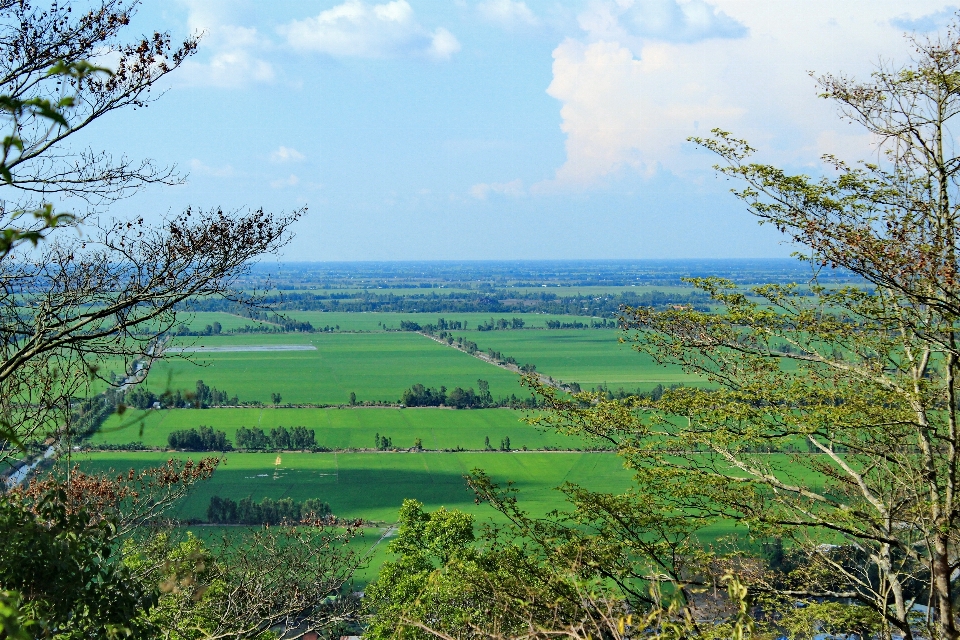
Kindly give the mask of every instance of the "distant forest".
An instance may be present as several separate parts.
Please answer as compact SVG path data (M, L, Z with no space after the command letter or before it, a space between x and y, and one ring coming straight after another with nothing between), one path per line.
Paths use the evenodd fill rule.
M739 284L809 282L814 272L810 264L784 259L576 260L382 262L339 263L332 262L261 264L253 267L236 281L241 288L262 290L273 288L284 290L411 288L453 288L486 291L504 288L614 286L679 286L684 277L722 277ZM858 282L859 278L842 269L817 268L819 283Z
M347 292L327 291L289 291L265 296L262 302L279 311L396 312L444 313L538 313L562 315L610 316L618 312L622 305L662 307L673 304L683 304L709 312L709 298L703 293L692 290L679 292L645 291L640 293L628 292L599 295L559 295L548 291L526 293L508 290L485 292L431 292L406 295L368 291ZM210 299L189 302L189 311L219 311L248 316L251 311L225 299Z

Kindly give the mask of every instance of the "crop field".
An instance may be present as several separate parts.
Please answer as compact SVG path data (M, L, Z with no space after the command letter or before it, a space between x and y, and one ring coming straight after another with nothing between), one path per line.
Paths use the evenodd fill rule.
M216 408L211 409L179 409L141 412L129 411L121 416L114 415L90 441L94 444L125 444L140 442L147 446L166 447L168 434L175 430L193 428L203 425L224 431L231 442L235 442L235 431L239 426L263 428L265 432L279 426L303 426L316 431L316 444L331 449L374 448L376 434L391 438L394 448L412 448L416 439L421 439L424 449L484 449L486 437L496 449L504 437L509 437L513 449L569 448L584 448L584 442L577 438L545 431L521 422L524 412L505 409L459 410L437 408L404 409L394 408L295 409L279 408L250 409Z
M187 313L177 313L178 322L183 324L195 331L203 331L207 325L211 325L215 322L219 322L223 331L227 331L242 328L248 326L271 326L270 324L244 317L228 313L220 312L191 312Z
M597 491L622 492L631 485L631 476L617 455L598 453L364 453L344 454L322 453L230 453L211 480L195 488L180 505L178 516L203 519L211 496L230 497L237 500L250 495L255 499L290 497L300 501L310 498L319 498L329 503L334 513L342 517L394 522L402 501L407 498L418 499L430 509L444 507L461 509L484 519L498 515L489 506L475 504L462 476L475 468L482 468L497 482L513 481L524 506L532 513L542 515L565 504L562 494L553 489L568 480ZM132 452L104 452L75 455L72 460L88 471L124 470L159 465L170 457L198 459L202 454L179 454Z
M437 387L444 385L451 389L457 386L477 388L477 379L488 380L493 397L524 393L515 374L490 365L414 333L393 332L373 334L263 334L186 338L177 340L174 346L191 348L232 347L242 348L299 345L315 349L296 351L202 351L185 354L190 360L176 357L157 362L145 384L156 393L170 389L193 390L197 379L246 401L271 402L271 393L280 393L285 403L347 403L350 392L356 392L359 401L381 401L396 402L405 389L416 383Z
M491 348L515 359L520 363L535 363L538 372L566 382L576 382L585 388L592 388L602 383L614 389L622 387L628 390L647 390L659 384L666 386L676 383L696 384L698 379L685 373L678 367L663 367L654 362L650 357L635 351L627 344L618 344L619 330L550 330L546 331L484 331L452 332L457 336L462 335L478 344L481 351Z

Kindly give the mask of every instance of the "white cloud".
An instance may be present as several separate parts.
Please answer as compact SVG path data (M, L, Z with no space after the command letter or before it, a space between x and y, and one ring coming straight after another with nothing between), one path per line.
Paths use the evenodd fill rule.
M591 188L625 172L649 174L661 169L678 173L707 170L714 163L685 140L719 126L749 140L764 152L764 161L816 166L822 153L833 152L847 159L870 155L869 138L837 118L833 105L817 98L817 90L807 71L850 73L865 78L879 56L905 61L912 51L891 21L904 10L896 0L849 0L842 3L820 0L771 2L764 0L714 0L711 6L701 0L595 1L580 17L582 37L563 41L554 51L553 79L546 92L560 102L563 131L566 135L566 159L553 179L530 186L530 191ZM939 17L937 0L915 0L914 15Z
M198 159L195 158L190 161L191 171L202 175L220 178L227 178L235 176L235 172L232 166L228 165L221 167L212 167L205 164Z
M304 160L306 156L295 149L289 147L281 146L270 154L270 160L275 163L296 162Z
M437 58L446 59L450 57L461 50L461 45L454 35L445 28L439 27L433 34L431 41L430 55Z
M190 85L204 85L228 88L237 88L256 83L269 83L275 79L275 72L272 64L263 58L263 54L272 48L272 44L254 28L230 24L226 5L208 0L181 0L188 8L188 26L193 33L203 34L199 57L191 58L184 63L181 73L177 74L181 82Z
M289 177L283 178L271 181L269 185L273 188L278 189L293 187L297 186L300 182L300 178L292 173Z
M473 185L469 190L469 194L474 198L480 200L486 200L490 194L494 194L512 197L520 197L526 194L523 183L519 178L510 182L502 183L481 183Z
M568 185L588 185L624 166L640 167L641 119L641 64L628 49L617 44L603 41L587 45L569 38L554 51L553 80L547 90L548 94L562 102L561 114L562 120L561 128L567 136L566 143L567 161L557 172L555 180Z
M506 28L512 28L522 25L535 26L539 24L537 17L523 1L507 0L487 0L477 5L477 9L481 17L491 22L497 23Z
M378 58L402 55L426 55L437 58L447 58L460 50L460 44L452 33L442 27L430 32L415 19L413 9L406 0L396 0L382 4L367 4L359 0L348 0L344 3L323 11L318 16L292 21L278 30L290 46L297 50L323 53L333 56Z

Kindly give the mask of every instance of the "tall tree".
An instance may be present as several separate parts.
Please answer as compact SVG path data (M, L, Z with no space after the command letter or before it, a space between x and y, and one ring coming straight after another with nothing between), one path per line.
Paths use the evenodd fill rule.
M770 610L781 604L796 637L818 627L882 636L958 638L956 586L960 575L960 434L958 430L960 267L957 257L960 156L954 151L960 107L960 30L956 24L943 38L911 39L917 54L905 67L881 64L867 81L829 74L818 78L822 96L837 103L842 118L862 127L877 143L876 159L852 165L827 155L822 176L795 175L752 159L754 148L721 130L694 142L720 155L720 172L743 185L734 191L760 220L774 225L802 249L801 258L810 262L812 278L807 285L741 287L718 278L691 281L717 303L715 314L687 308L624 308L621 322L633 347L664 364L679 365L709 385L666 389L660 398L610 399L597 392L566 398L528 377L551 408L540 423L613 444L636 476L637 489L621 495L597 494L569 484L562 487L574 508L568 513L534 520L519 510L517 501L477 472L470 480L478 495L508 516L531 544L575 558L584 572L597 574L632 602L631 607L657 609L656 585L667 581L688 608L698 606L696 591L727 571ZM709 552L696 542L704 527L737 522L753 535L785 541L773 563ZM816 276L824 268L848 270L851 286L821 287ZM796 609L798 599L816 606ZM702 610L690 619L708 618Z

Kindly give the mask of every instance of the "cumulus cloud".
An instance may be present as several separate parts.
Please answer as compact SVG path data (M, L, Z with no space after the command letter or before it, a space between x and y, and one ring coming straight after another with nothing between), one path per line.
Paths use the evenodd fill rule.
M639 168L641 135L640 101L641 64L628 49L612 42L599 42L587 45L569 38L554 51L553 80L547 90L548 94L562 102L561 114L562 120L561 128L567 136L566 142L567 162L557 171L556 180L569 184L588 184L625 166Z
M203 34L202 58L191 58L185 62L182 71L178 76L182 82L192 85L209 85L226 88L237 88L256 83L268 83L273 81L276 75L273 65L264 58L264 54L272 48L272 44L256 28L239 26L230 23L226 6L221 3L204 0L183 0L188 8L188 26L192 32Z
M478 12L485 20L496 23L506 28L512 28L523 25L534 26L539 24L537 17L523 1L509 0L487 0L477 5Z
M323 53L333 56L377 58L404 55L423 55L444 59L460 50L460 44L454 35L444 28L439 28L431 32L420 24L415 18L413 9L406 0L396 0L382 4L367 4L361 0L349 0L323 12L316 16L292 21L278 30L290 46L297 50Z
M519 197L525 195L525 190L522 180L518 179L512 181L503 183L481 183L473 185L469 190L469 194L474 198L480 200L486 200L490 194L502 195L509 197Z
M270 160L275 163L296 162L304 160L306 156L295 149L289 147L281 146L270 154Z
M299 176L292 174L287 177L271 181L270 186L275 189L279 189L293 187L297 186L300 182Z
M678 173L707 170L712 161L696 151L686 138L720 127L752 141L773 162L816 167L821 153L835 153L849 160L869 156L871 137L837 119L834 106L817 98L817 90L807 70L868 76L878 55L903 61L912 53L908 42L899 37L907 23L893 24L904 8L897 0L852 0L842 3L819 0L772 2L761 0L713 0L709 5L700 0L610 0L592 3L579 17L583 33L560 44L554 51L553 78L546 92L559 101L562 129L566 136L566 158L552 179L530 186L530 193L559 189L582 189L602 185L627 172L648 175L660 170ZM938 0L917 0L910 8L918 15L940 19Z

